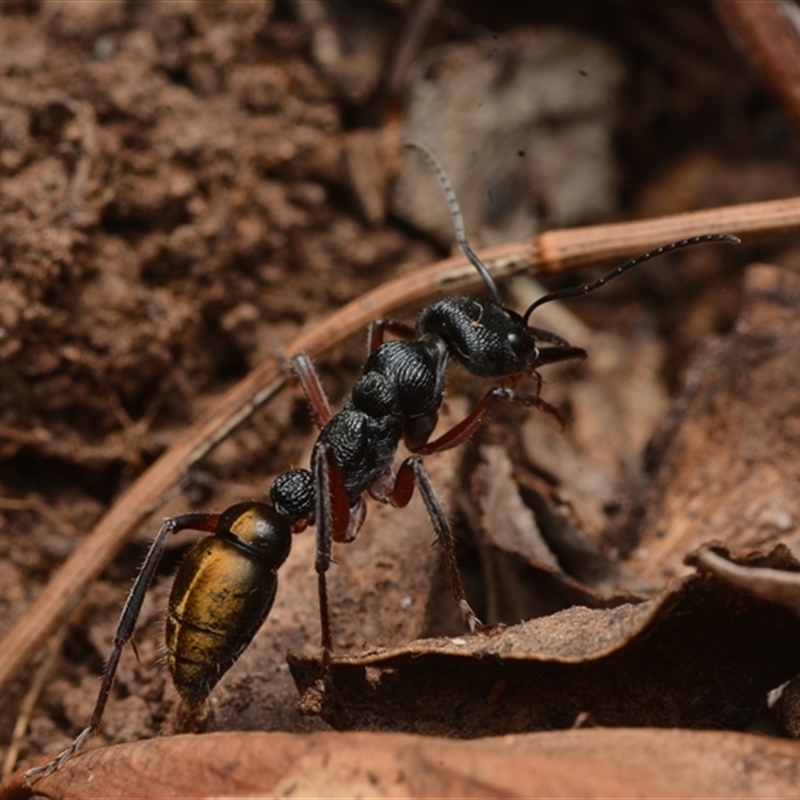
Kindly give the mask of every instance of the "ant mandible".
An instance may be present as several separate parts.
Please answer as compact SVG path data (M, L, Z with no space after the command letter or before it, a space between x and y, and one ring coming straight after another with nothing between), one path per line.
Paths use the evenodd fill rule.
M639 264L666 253L707 242L738 243L738 237L713 233L667 244L632 259L597 280L546 294L520 314L504 306L495 282L466 239L462 216L451 184L433 154L420 144L408 143L424 157L440 181L452 216L458 245L483 278L491 297L449 297L422 310L415 328L393 320L379 318L370 325L367 361L343 409L334 415L310 359L300 354L291 360L320 432L313 449L310 469L292 469L275 478L267 502L242 502L219 513L188 512L168 519L157 534L123 608L90 723L67 749L46 765L29 771L26 778L37 778L60 767L98 730L124 645L129 641L169 535L187 529L209 533L191 548L177 570L170 595L166 625L167 664L180 696L191 709L199 706L248 645L272 608L277 588L277 572L290 553L292 534L316 524L316 560L324 663L328 664L333 647L326 581L333 542L352 542L366 518L365 492L380 502L406 507L416 487L426 507L442 551L452 594L471 632L483 627L467 600L457 567L452 530L420 457L457 446L471 437L491 410L502 401L559 414L538 395L541 385L540 366L588 356L555 334L527 324L534 310L547 302L586 295ZM431 442L443 399L446 370L451 357L476 376L504 381L506 385L492 387L463 420ZM411 453L394 473L393 464L401 438ZM537 382L534 394L521 394L513 388L529 377Z

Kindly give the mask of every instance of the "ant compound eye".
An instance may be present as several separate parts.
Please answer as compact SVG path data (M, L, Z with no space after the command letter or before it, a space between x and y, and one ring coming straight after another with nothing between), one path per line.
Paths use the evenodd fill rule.
M530 334L523 330L512 331L508 335L508 343L514 353L519 359L529 363L534 360L538 355L538 350L535 340Z

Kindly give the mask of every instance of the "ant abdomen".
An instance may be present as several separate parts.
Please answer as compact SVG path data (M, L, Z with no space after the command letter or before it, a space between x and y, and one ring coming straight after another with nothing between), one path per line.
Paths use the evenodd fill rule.
M176 688L183 699L191 707L199 706L248 645L270 611L277 590L277 569L288 556L291 539L290 525L269 506L256 503L243 503L232 507L220 517L216 533L195 543L181 563L172 586L166 623L167 662Z

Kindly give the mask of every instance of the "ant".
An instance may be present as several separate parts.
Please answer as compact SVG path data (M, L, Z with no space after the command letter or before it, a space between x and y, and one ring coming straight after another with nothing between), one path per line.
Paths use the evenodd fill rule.
M153 578L169 535L187 529L210 533L193 545L179 567L170 594L166 627L167 663L180 697L191 709L199 706L248 645L268 615L277 591L277 572L290 553L292 534L316 524L316 559L324 665L329 665L333 649L326 577L331 560L332 542L352 542L367 515L364 492L380 502L405 508L417 488L426 507L443 555L452 595L471 633L484 627L467 601L456 561L453 533L421 458L460 445L475 433L488 413L501 402L537 408L561 418L557 410L540 398L540 366L588 356L555 334L527 324L534 310L545 303L589 294L635 266L666 253L707 242L738 243L738 238L725 234L709 234L667 244L632 259L597 280L546 294L520 314L504 306L494 279L468 243L459 206L449 180L431 152L418 143L409 143L428 163L442 187L454 222L457 244L482 277L491 297L449 297L422 310L415 328L390 319L376 319L369 328L367 361L343 409L334 414L308 356L294 356L292 366L308 399L314 422L320 430L311 459L311 469L292 468L274 479L267 502L241 502L220 513L186 512L166 520L153 542L123 608L90 723L67 749L46 765L28 771L26 779L37 778L59 768L98 731L124 645L130 640L147 590ZM443 399L446 370L451 357L476 376L504 381L506 385L492 387L463 420L431 442ZM393 464L401 438L411 453L394 472ZM533 394L520 394L515 388L528 377L537 383Z

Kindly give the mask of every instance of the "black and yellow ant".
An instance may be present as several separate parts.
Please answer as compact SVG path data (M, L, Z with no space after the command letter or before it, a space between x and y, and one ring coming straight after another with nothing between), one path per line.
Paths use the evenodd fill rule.
M539 367L588 355L555 334L527 324L534 310L545 303L588 294L643 262L678 249L711 242L738 243L736 236L709 234L667 244L632 259L597 280L546 294L520 314L503 305L495 282L466 239L462 217L450 183L434 156L420 144L409 144L428 161L443 188L453 218L459 247L483 278L491 297L447 297L422 310L415 328L386 318L373 321L369 334L369 355L344 409L333 413L309 358L298 355L291 362L310 403L313 418L320 431L312 452L311 469L292 469L275 478L266 502L242 502L219 513L188 512L168 519L157 534L125 603L90 723L67 749L52 761L27 773L28 780L50 773L77 752L99 728L123 647L131 638L146 593L171 534L188 529L209 533L192 547L177 571L170 596L166 626L167 664L178 692L189 707L199 706L248 645L268 615L276 595L278 570L289 555L293 533L316 524L316 559L323 649L328 660L333 649L326 581L333 541L351 542L366 518L365 492L380 502L404 508L417 488L426 507L443 554L452 594L471 632L483 627L467 600L456 562L452 530L422 461L422 456L455 447L471 437L494 406L503 401L558 413L539 397ZM451 357L476 376L503 381L505 385L492 387L466 418L431 442L443 398L447 366ZM513 387L530 376L538 382L534 394L520 394ZM395 471L393 465L401 439L412 454Z

